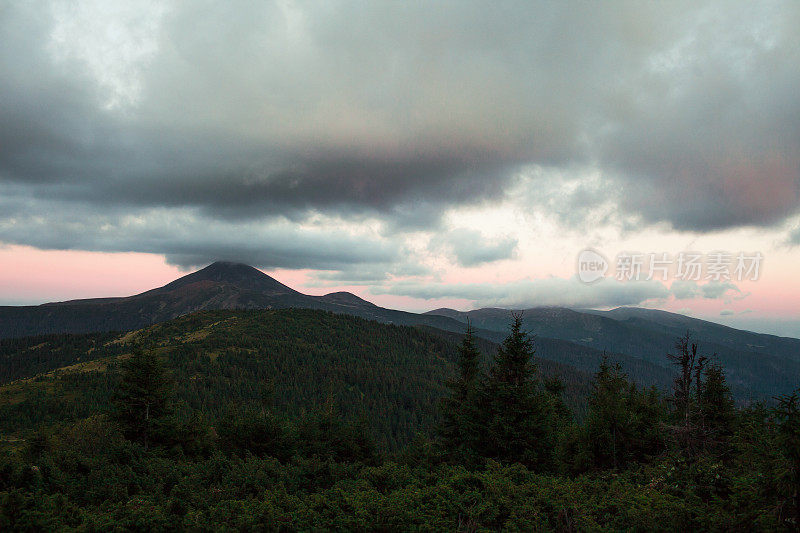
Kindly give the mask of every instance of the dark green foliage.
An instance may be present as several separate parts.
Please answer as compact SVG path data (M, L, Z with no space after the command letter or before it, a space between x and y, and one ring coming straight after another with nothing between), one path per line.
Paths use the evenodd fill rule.
M230 404L269 406L292 418L323 404L332 396L347 420L366 419L371 436L381 448L397 449L434 422L436 403L446 389L444 383L456 358L456 348L443 338L414 328L384 325L349 316L299 309L267 311L221 311L195 314L144 330L127 339L123 354L138 346L145 352L156 352L173 378L175 401L184 403L191 410L201 411L211 426ZM109 398L118 389L120 361L112 358L92 362L100 366L53 373L52 378L18 382L0 392L0 433L17 435L19 429L66 420L74 420L109 411Z
M235 453L241 455L251 454L260 457L271 456L285 460L291 457L293 450L293 444L288 425L272 413L264 409L246 406L238 409L230 405L225 414L218 419L216 430L219 437L219 445L222 450L228 453Z
M468 325L464 336L458 348L457 376L447 382L449 393L442 401L440 407L441 418L438 428L439 438L443 453L452 459L462 463L470 464L474 462L481 431L480 397L485 377L481 370L481 353L475 345L474 330Z
M110 333L77 335L57 334L18 338L0 339L0 384L46 372L77 363L118 355L125 352L122 344L109 342L119 336L118 334Z
M536 469L546 469L552 466L553 452L555 445L557 420L554 397L543 386L536 374L536 367L533 360L534 352L532 339L522 329L521 315L514 315L509 334L498 350L493 366L490 370L486 385L482 390L480 422L484 425L477 448L481 456L509 462L518 462Z
M363 421L357 422L343 420L335 407L331 402L327 402L320 410L307 414L300 419L297 430L297 450L301 455L339 462L363 462L371 460L376 455L376 448Z
M588 457L592 467L598 469L612 468L617 469L624 467L633 462L644 462L665 450L660 427L664 411L662 403L655 389L639 390L635 384L629 381L619 365L603 361L593 383L593 390L589 399L589 411L586 422L585 442L588 449Z
M777 421L777 442L785 458L785 465L779 480L780 489L784 499L781 504L780 512L782 519L800 528L800 395L799 391L791 395L782 396L778 398L778 405L775 410L775 414Z
M714 448L719 452L725 451L727 441L733 433L736 414L733 398L727 383L724 370L719 364L712 364L706 368L701 378L702 384L698 400L698 410L702 425L708 436L708 445Z
M147 351L137 350L123 363L122 376L113 399L115 410L115 419L120 423L127 438L143 444L146 451L152 442L164 436L166 421L172 413L170 402L172 393L172 385L160 357L151 350Z
M467 335L459 348L413 328L396 328L315 312L250 312L197 314L138 334L139 353L0 387L0 413L4 432L0 441L0 531L214 531L218 530L263 531L355 530L360 531L752 531L792 530L798 523L798 473L800 469L800 401L797 394L780 398L775 408L758 404L738 409L732 403L723 370L715 364L694 365L687 397L691 425L705 440L690 454L663 446L683 417L655 390L636 387L618 365L604 361L594 378L585 420L575 420L559 398L565 387L560 380L537 373L531 341L516 319L484 382L473 340ZM404 448L388 446L399 421L436 401L427 379L450 393L441 407L453 433L440 429L432 442L433 415L419 419L415 438ZM474 455L443 452L442 442L458 434L475 435ZM449 369L458 370L446 388L443 384ZM375 434L384 438L382 447L372 443ZM434 360L444 369L433 376Z

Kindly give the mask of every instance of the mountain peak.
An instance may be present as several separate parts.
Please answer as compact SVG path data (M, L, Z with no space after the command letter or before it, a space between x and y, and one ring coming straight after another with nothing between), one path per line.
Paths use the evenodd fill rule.
M221 278L252 277L270 277L259 270L249 265L242 263L227 261L216 261L202 269L197 271L196 274L202 273L207 279L216 278L223 279Z
M274 294L285 293L297 293L292 289L286 286L259 270L247 264L228 261L217 261L202 269L182 277L158 289L160 291L171 291L202 282L210 282L230 285L243 290L257 291Z
M376 307L374 304L355 295L349 292L341 291L327 294L318 298L323 301L334 304L349 307L355 306L368 307Z

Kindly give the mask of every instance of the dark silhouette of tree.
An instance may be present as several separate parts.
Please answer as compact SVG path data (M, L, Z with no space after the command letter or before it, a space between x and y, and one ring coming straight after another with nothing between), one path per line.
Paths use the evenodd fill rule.
M611 364L604 358L595 376L589 401L589 410L586 422L586 440L595 468L620 468L633 461L642 461L660 452L662 447L659 421L661 417L662 405L655 390L639 390L636 385L628 380L619 363Z
M141 443L146 451L153 442L153 437L162 429L164 420L172 413L170 401L172 393L172 383L167 374L160 358L151 350L136 350L123 364L122 378L113 399L116 410L115 417L122 427L123 432L128 439Z
M587 422L588 441L592 450L596 465L602 467L611 466L617 470L620 463L620 457L625 455L626 437L627 427L630 421L629 403L630 385L618 364L613 366L604 358L595 377L589 402L589 411Z
M706 367L699 381L700 385L698 393L698 410L700 414L702 427L709 438L709 444L719 451L723 451L726 442L733 433L736 413L732 394L727 383L723 367L716 362Z
M675 346L676 352L667 356L672 363L678 367L678 374L674 380L673 389L673 405L678 416L684 425L688 427L691 419L692 395L692 385L696 372L696 366L698 345L692 342L690 333L687 332L685 335L677 339Z
M799 391L789 395L785 395L777 398L778 402L774 412L777 423L777 440L786 461L786 465L778 480L780 490L784 497L781 503L779 513L783 523L791 523L796 527L800 526L800 395Z
M698 344L692 341L691 335L688 331L684 336L678 338L675 345L676 352L666 356L679 370L673 384L673 394L671 398L674 410L676 424L672 428L675 439L680 449L690 456L695 456L704 445L707 439L704 430L697 400L702 395L702 375L707 359L698 354Z
M552 397L536 380L536 366L532 359L535 353L532 339L522 329L522 314L514 314L509 334L498 349L483 395L485 421L480 449L483 456L511 462L518 462L538 469L551 467L555 438L555 420Z
M445 455L461 462L472 462L480 428L479 394L483 379L480 366L481 353L475 345L474 328L468 323L464 336L458 348L458 375L446 384L450 393L442 400L440 408L441 414L441 421L438 428L439 439Z

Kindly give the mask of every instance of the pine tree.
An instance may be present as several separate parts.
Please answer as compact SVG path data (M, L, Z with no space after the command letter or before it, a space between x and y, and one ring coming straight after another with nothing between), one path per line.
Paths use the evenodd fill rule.
M547 468L551 466L555 440L555 417L552 398L535 379L537 369L532 359L535 353L532 340L522 329L522 315L514 313L509 335L499 348L483 394L485 429L482 433L480 449L484 456L511 462L519 462L534 468Z
M691 337L688 332L683 336L678 338L675 345L676 353L667 355L671 362L678 367L679 372L674 381L673 388L673 403L676 413L682 424L688 428L691 422L692 406L692 386L696 373L696 366L698 345L691 342Z
M438 429L440 443L446 455L463 463L468 463L472 461L480 427L479 417L478 394L482 379L480 364L481 353L475 345L474 329L468 322L465 334L458 348L458 376L446 384L451 393L441 402L441 422Z
M618 363L612 367L604 357L592 384L592 391L589 400L589 412L587 418L587 441L592 453L595 465L601 468L612 467L616 469L620 466L621 459L625 456L626 435L630 418L629 403L630 386Z
M667 355L669 359L678 369L678 374L674 380L672 400L676 425L672 428L677 443L681 450L690 456L694 456L703 447L707 440L702 419L702 413L699 408L698 399L702 394L703 385L702 380L703 369L706 362L706 358L698 354L698 345L692 341L691 335L688 331L684 336L678 338L675 345L676 353Z
M733 397L726 381L724 370L720 364L712 364L705 369L701 387L698 393L698 403L704 427L714 448L723 445L733 432L736 413Z
M153 442L153 438L163 426L163 422L171 413L170 399L172 391L172 383L167 374L160 358L152 351L137 350L124 362L122 379L114 396L114 404L116 408L115 417L120 424L126 437L142 444L146 451Z
M781 473L778 482L783 499L779 510L783 523L791 523L796 527L800 522L800 390L792 394L778 397L778 404L773 413L777 423L777 441L785 458L785 467Z
M657 393L653 390L638 390L635 384L630 381L618 363L612 365L604 358L594 379L586 425L586 442L595 466L601 468L622 468L627 462L644 460L660 451L662 439L659 431L662 408Z

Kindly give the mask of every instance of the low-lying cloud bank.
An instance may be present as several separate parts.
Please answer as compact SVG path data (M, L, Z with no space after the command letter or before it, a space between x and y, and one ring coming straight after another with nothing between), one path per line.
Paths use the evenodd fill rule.
M553 278L523 280L507 283L455 283L399 282L372 288L371 292L375 294L405 295L428 300L451 298L470 300L477 307L529 308L543 306L561 306L575 308L613 307L629 305L638 305L663 301L671 297L682 300L687 294L673 285L670 289L658 281L641 281L621 282L608 278L592 284L582 283L577 277L567 278ZM734 285L726 284L725 290L717 288L712 282L699 286L699 291L705 298L722 299L729 298L732 292L739 292Z

